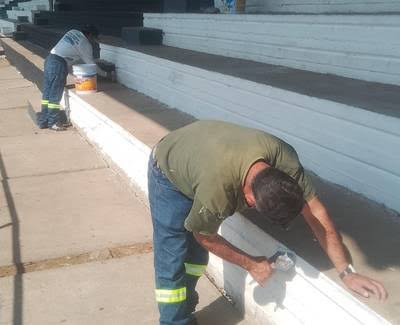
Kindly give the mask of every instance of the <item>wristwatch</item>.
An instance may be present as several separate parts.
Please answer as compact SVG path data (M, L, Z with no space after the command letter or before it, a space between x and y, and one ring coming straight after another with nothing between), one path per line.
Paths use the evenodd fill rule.
M353 273L357 273L356 272L354 268L350 263L343 271L339 273L339 278L343 280L343 278L349 274Z

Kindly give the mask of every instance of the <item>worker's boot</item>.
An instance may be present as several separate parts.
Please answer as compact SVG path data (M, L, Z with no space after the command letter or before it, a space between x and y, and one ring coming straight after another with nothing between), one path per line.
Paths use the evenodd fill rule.
M199 302L199 296L197 292L195 290L192 295L188 301L188 308L191 313L194 313L197 305Z
M50 127L49 128L50 130L55 131L65 131L67 129L63 124L59 123L56 123L54 124Z

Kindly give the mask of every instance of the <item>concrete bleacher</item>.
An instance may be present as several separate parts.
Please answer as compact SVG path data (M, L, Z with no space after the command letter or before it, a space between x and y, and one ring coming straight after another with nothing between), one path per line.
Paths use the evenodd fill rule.
M110 1L106 0L102 1L77 1L69 0L57 1L54 6L55 11L49 11L49 0L32 0L28 1L14 0L11 1L7 0L3 5L4 19L0 21L0 28L4 27L4 32L10 33L16 31L19 23L31 22L35 25L47 25L64 31L71 28L79 28L86 24L91 23L99 26L102 34L120 36L122 27L137 27L143 25L143 12L160 12L161 4L160 0L140 0L130 1L122 0ZM31 35L35 35L33 30Z
M42 10L49 10L49 0L7 0L0 4L0 34L10 34L16 31L20 22L33 22L33 15L35 11Z
M314 13L356 14L365 13L387 13L400 12L400 4L398 1L376 0L344 1L312 0L296 0L298 1L282 0L269 1L259 0L246 0L246 13L253 13Z
M57 28L65 30L72 28L78 28L90 23L95 24L103 35L111 35L120 36L122 27L135 27L143 25L143 13L139 12L109 11L110 12L100 11L66 11L54 12L42 11L35 14L34 19L34 24L39 25L47 25L53 28Z
M400 46L397 40L400 30L400 14L384 15L270 15L220 15L217 20L212 15L190 14L183 15L171 14L144 14L144 26L162 29L164 33L164 44L202 52L251 60L271 64L321 73L328 73L356 79L392 84L400 84Z
M55 3L55 11L97 11L110 12L114 11L129 12L160 12L161 4L161 0L112 0L114 1L106 0L87 0L83 1L79 0L60 0Z
M182 50L178 55L169 53L168 47L153 50L121 49L122 43L113 45L107 44L102 45L102 57L116 64L118 80L128 87L136 89L169 105L200 118L220 118L264 129L274 133L291 143L298 149L306 166L322 177L360 193L400 211L398 196L400 185L400 176L399 172L400 154L394 149L400 141L399 124L399 86L377 83L277 66L231 58L198 53ZM395 67L398 60L389 58L383 64ZM220 24L226 24L223 17Z
M276 274L265 289L260 288L239 268L212 257L209 266L209 273L219 287L224 288L244 314L254 319L253 323L302 324L386 324L400 320L395 306L400 302L400 296L396 288L398 275L398 252L387 247L397 247L400 223L395 221L396 216L386 211L382 207L326 182L319 178L315 178L322 199L328 206L343 235L357 269L384 282L389 291L390 299L385 305L372 300L357 299L341 288L336 273L310 235L306 225L299 219L291 231L282 233L266 225L255 225L246 218L236 215L224 222L220 230L223 236L251 254L272 255L277 248L287 246L298 254L296 271L287 276ZM88 96L78 96L71 90L64 94L74 124L138 186L146 193L146 165L150 148L168 131L160 132L160 125L170 131L191 122L194 118L160 103L154 107L155 100L117 84L100 84L98 93ZM24 73L36 71L30 75L32 80L40 81L43 67L43 58L48 51L23 41L22 46L10 41L4 41L7 54ZM144 65L145 60L153 66L160 63L148 57L142 57L140 64L149 72L153 67ZM180 75L168 74L156 76L159 81L165 78L185 82ZM136 50L142 54L150 49L137 47L128 49L119 47L119 55L124 56L126 51ZM40 99L31 101L32 108L40 110ZM182 49L167 49L175 52L175 57L182 55ZM179 97L183 94L170 91L170 97ZM107 46L115 46L112 41L107 39ZM166 54L159 48L160 56L166 58ZM146 79L154 79L148 73ZM187 107L192 103L187 100ZM371 233L371 226L376 230Z
M400 184L400 152L396 149L400 142L400 68L398 64L397 37L400 30L400 15L238 15L144 14L144 27L161 28L164 33L164 44L169 46L149 48L130 47L117 40L106 40L102 45L102 57L116 64L118 81L124 85L147 95L169 106L201 119L220 119L263 129L279 136L295 146L305 166L322 178L350 189L395 210L394 216L398 221ZM285 299L288 313L280 314L270 309L261 307L253 286L249 282L236 288L241 271L226 271L226 264L215 259L211 264L217 279L240 303L242 307L255 314L259 313L280 324L319 323L308 318L312 311L301 305L301 299L292 291ZM250 251L262 243L276 246L242 218L220 228L224 236ZM351 309L339 296L326 302L312 300L319 296L311 287L329 295L336 296L321 283L311 285L309 281L303 288L304 295L332 316L332 301ZM245 231L255 236L251 240L243 239ZM341 316L334 317L325 323L338 323ZM298 249L298 245L288 239L289 247ZM354 317L363 324L370 322L360 318ZM345 213L343 209L337 208L337 215ZM376 241L382 240L386 235L375 237ZM339 225L346 228L344 219ZM282 236L274 233L274 239ZM346 324L355 320L346 319ZM329 275L336 276L334 270Z
M16 7L15 8L14 6L12 10L7 10L7 15L8 19L18 20L22 21L21 17L22 19L24 16L26 21L33 22L33 13L34 11L43 10L49 10L49 1L47 0L30 0L32 1L18 3Z
M101 57L116 64L118 82L133 90L117 85L109 85L93 96L81 97L72 92L66 93L74 123L142 189L146 191L146 162L150 148L163 134L153 134L148 120L174 129L194 119L221 119L266 130L286 140L296 148L305 167L316 174L315 180L345 239L358 269L382 280L391 290L399 273L399 255L393 248L399 246L400 178L400 153L398 149L400 141L400 72L397 36L400 30L400 21L395 4L391 3L392 15L377 15L378 11L388 11L388 4L376 10L380 2L376 0L370 15L257 15L144 14L144 26L164 29L164 46L128 46L116 37L102 37ZM267 320L281 324L374 324L387 323L375 311L394 323L400 321L396 308L400 302L400 294L392 292L387 306L356 299L335 284L336 274L313 242L304 243L309 235L304 225L297 224L300 230L285 235L259 223L257 227L246 218L237 215L223 224L221 231L225 237L251 253L268 255L283 243L300 255L295 274L289 280L282 277L273 279L266 292L257 287L237 268L214 257L210 264L210 273L246 313L250 313L260 322ZM24 25L32 34L31 40L47 48L44 40L62 33L61 27ZM132 90L137 91L167 105L166 109L146 112L146 98ZM65 8L79 8L79 1L68 1ZM176 109L191 116L183 119ZM31 51L41 51L32 46Z

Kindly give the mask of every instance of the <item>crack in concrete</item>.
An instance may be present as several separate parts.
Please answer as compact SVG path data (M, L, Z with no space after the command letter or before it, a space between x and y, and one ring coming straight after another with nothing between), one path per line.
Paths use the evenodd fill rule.
M0 113L2 111L14 110L21 109L27 109L27 106L15 106L13 107L5 107L0 109Z
M110 168L107 166L100 166L102 167L97 167L80 169L72 170L68 170L53 172L46 173L32 174L10 177L4 179L11 180L26 178L38 177L47 176L52 176L66 174L79 173L88 171L92 171L106 169Z
M153 250L152 242L142 242L133 244L102 249L75 255L70 255L48 259L38 261L22 263L4 266L0 266L0 278L5 277L14 276L22 274L40 271L76 265L121 258L129 256L146 254L152 252Z

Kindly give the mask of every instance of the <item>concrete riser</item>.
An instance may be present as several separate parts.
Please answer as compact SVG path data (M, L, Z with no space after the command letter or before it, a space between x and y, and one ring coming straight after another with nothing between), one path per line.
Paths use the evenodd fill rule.
M395 1L379 0L372 1L368 0L352 1L311 0L296 0L298 1L282 0L269 1L261 0L246 0L246 12L251 13L272 13L270 12L279 13L283 12L302 13L334 13L338 14L342 13L346 14L351 13L366 13L389 12L400 12L400 3ZM216 3L220 2L222 0L216 0Z
M297 259L295 272L288 275L282 274L276 274L270 280L266 288L259 288L244 271L213 256L209 266L209 272L219 286L224 288L233 299L237 307L245 312L246 316L253 320L252 324L263 324L267 322L280 325L315 324L388 324L388 322L371 310L299 257ZM72 121L90 141L100 148L104 155L108 156L143 192L147 193L147 163L150 152L150 148L86 102L84 97L80 97L72 92L64 93L64 98L68 98ZM285 247L246 219L237 214L223 223L220 232L227 239L250 254L270 256L279 248ZM24 64L28 65L30 61L26 60ZM276 297L280 298L276 304ZM244 237L243 234L252 234Z
M400 154L393 150L400 142L400 123L398 119L374 113L357 108L329 101L302 95L233 77L212 72L150 56L142 53L106 45L102 45L101 57L116 64L118 81L129 87L135 89L172 107L188 113L200 119L221 119L265 130L284 139L296 148L304 165L321 177L349 188L399 211L400 205L397 195L400 184L400 176L398 168L400 161Z
M351 78L391 84L400 84L400 46L397 40L400 33L400 15L368 15L364 16L348 15L219 15L217 20L213 15L144 14L144 27L158 28L164 31L164 44L171 46L209 53L295 68L322 73L328 73Z

